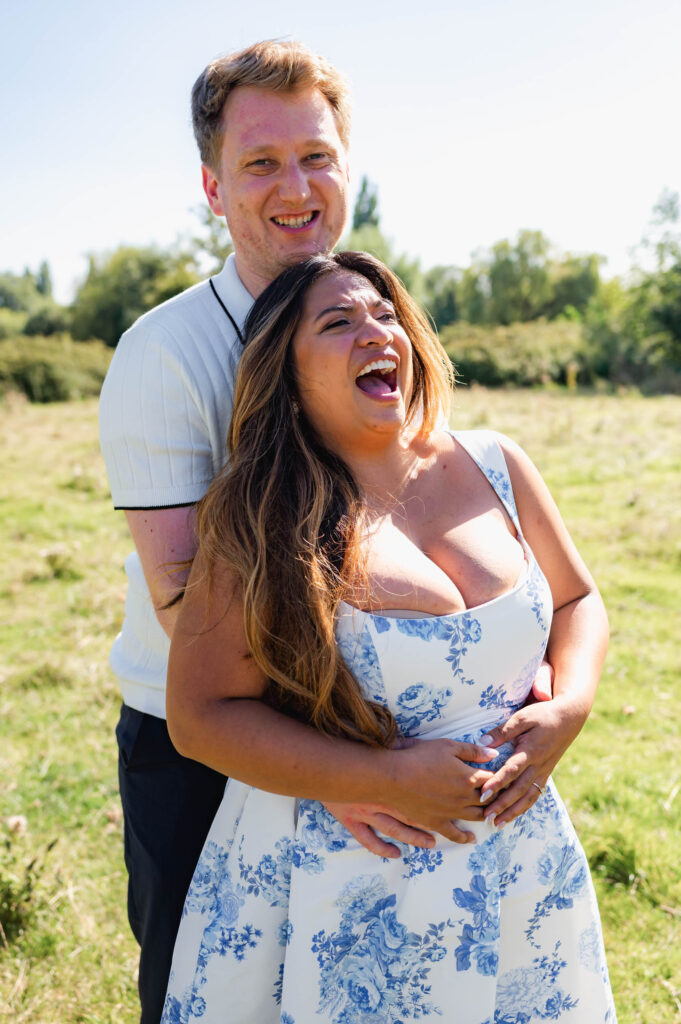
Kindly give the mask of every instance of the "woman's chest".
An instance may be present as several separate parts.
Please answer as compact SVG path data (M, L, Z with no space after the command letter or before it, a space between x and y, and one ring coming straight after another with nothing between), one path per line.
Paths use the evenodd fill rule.
M364 546L365 563L368 577L368 593L363 594L359 605L377 609L408 609L434 615L440 615L463 611L494 599L513 588L523 569L526 554L521 544L511 533L501 513L493 509L459 523L433 520L422 525L421 530L410 529L408 524L388 518L376 523Z

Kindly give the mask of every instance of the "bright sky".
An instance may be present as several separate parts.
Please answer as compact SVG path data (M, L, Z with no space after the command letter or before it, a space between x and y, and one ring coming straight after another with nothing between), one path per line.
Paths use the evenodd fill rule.
M365 172L379 187L381 227L401 251L420 257L425 267L441 262L467 266L472 251L525 228L540 229L561 249L607 255L606 274L623 273L662 188L681 189L681 133L679 129L681 6L677 0L361 0L259 0L238 6L221 0L22 0L5 0L0 37L0 270L36 269L43 257L51 264L58 299L67 301L86 269L85 253L114 249L118 244L168 244L198 228L193 209L202 202L198 157L191 132L188 97L194 79L209 60L265 37L295 37L322 53L348 75L354 96L352 170L355 187Z

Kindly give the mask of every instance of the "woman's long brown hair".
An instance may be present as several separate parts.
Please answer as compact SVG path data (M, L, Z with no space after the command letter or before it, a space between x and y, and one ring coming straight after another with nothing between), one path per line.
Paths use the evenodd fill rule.
M252 655L270 682L269 697L278 707L310 723L324 733L377 745L390 745L396 734L395 720L387 708L366 699L335 644L334 625L339 603L362 576L361 538L364 506L359 487L344 462L321 443L297 408L292 343L302 315L305 297L313 282L340 269L364 276L393 307L412 344L414 385L408 417L421 419L420 430L427 435L447 410L453 379L451 366L427 320L392 272L366 253L345 253L315 256L284 271L258 298L244 327L245 347L236 379L233 415L228 437L229 460L197 507L198 542L210 577L215 566L226 564L235 576L243 608L245 635Z

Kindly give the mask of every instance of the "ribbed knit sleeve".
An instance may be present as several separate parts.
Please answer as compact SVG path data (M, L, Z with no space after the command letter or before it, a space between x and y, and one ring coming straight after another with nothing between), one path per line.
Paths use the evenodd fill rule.
M114 505L118 508L158 508L196 502L203 494L215 471L209 426L206 422L205 405L198 391L195 374L185 353L177 339L170 336L165 326L152 316L139 321L121 338L103 387L100 400L100 439Z

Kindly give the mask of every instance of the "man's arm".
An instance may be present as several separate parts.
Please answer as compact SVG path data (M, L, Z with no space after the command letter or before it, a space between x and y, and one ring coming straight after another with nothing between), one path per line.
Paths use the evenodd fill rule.
M209 585L200 553L196 558L172 638L168 673L167 712L170 735L180 752L247 783L272 792L324 801L380 804L408 823L436 831L458 843L474 839L451 819L482 820L478 788L493 775L481 766L493 757L493 751L474 745L445 739L418 742L399 749L386 750L323 735L314 728L281 714L266 703L267 681L250 652L245 637L241 596L234 577L226 566L215 571ZM474 768L464 762L477 762Z
M189 565L176 564L191 562L196 552L195 521L195 505L156 509L126 510L125 515L144 573L158 621L171 639L190 569Z

